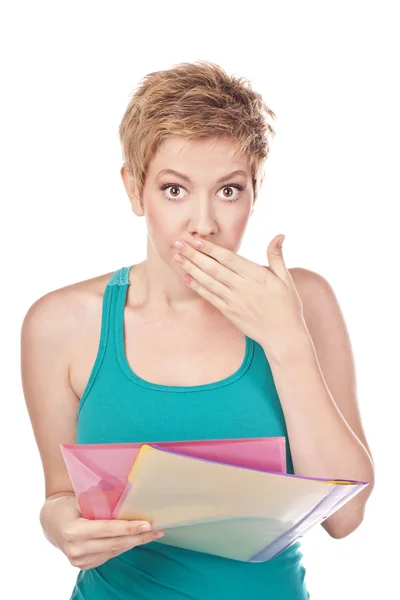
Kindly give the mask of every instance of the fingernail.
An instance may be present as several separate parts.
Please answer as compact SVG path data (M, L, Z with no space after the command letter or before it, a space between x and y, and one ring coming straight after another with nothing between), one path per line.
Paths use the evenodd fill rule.
M138 528L139 532L146 532L151 530L151 525L149 524L143 524Z
M281 248L283 244L283 242L285 238L285 235L277 244L278 247Z
M154 533L153 538L154 539L158 539L164 536L164 531L158 531Z

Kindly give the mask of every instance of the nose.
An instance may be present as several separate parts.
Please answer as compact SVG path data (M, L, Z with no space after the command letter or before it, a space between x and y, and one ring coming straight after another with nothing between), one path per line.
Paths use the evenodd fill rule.
M188 230L192 237L208 239L206 238L209 236L218 232L218 227L214 213L214 208L206 202L197 207L189 220Z

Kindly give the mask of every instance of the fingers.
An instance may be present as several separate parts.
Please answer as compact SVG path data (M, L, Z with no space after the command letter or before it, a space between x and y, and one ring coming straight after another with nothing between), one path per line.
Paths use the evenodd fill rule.
M147 525L151 530L151 524L145 521L131 521L115 519L108 520L90 520L82 518L78 527L72 532L70 532L70 537L76 540L81 539L104 538L132 535L136 535L142 533L139 528L144 525Z
M148 543L160 538L164 535L164 531L149 532L137 535L126 535L114 537L107 537L87 540L72 544L72 547L68 548L66 553L72 565L84 569L88 569L96 567L110 559L135 547L141 545Z
M82 554L91 554L107 552L111 554L124 552L133 547L151 542L158 538L158 532L151 532L135 535L127 535L87 540L81 544L81 550Z

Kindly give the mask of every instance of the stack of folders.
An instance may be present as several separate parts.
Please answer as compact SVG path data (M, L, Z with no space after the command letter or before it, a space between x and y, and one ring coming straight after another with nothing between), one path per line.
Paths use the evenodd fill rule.
M263 562L271 559L294 543L310 529L330 516L362 490L370 483L348 480L330 480L286 474L286 449L284 437L119 444L60 444L61 449L83 518L102 519L145 520L151 523L155 530L164 529L165 536L156 542L241 561Z

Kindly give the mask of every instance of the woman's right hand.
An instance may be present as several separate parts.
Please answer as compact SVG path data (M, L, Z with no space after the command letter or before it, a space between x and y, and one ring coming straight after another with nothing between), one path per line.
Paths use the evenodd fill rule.
M41 509L40 518L41 524L47 538L67 556L71 564L83 570L87 570L98 566L110 559L136 546L148 543L163 536L163 532L153 532L148 522L141 521L113 519L109 520L94 520L82 518L75 495L71 494L48 499ZM149 526L150 530L145 532L138 530L143 525Z

